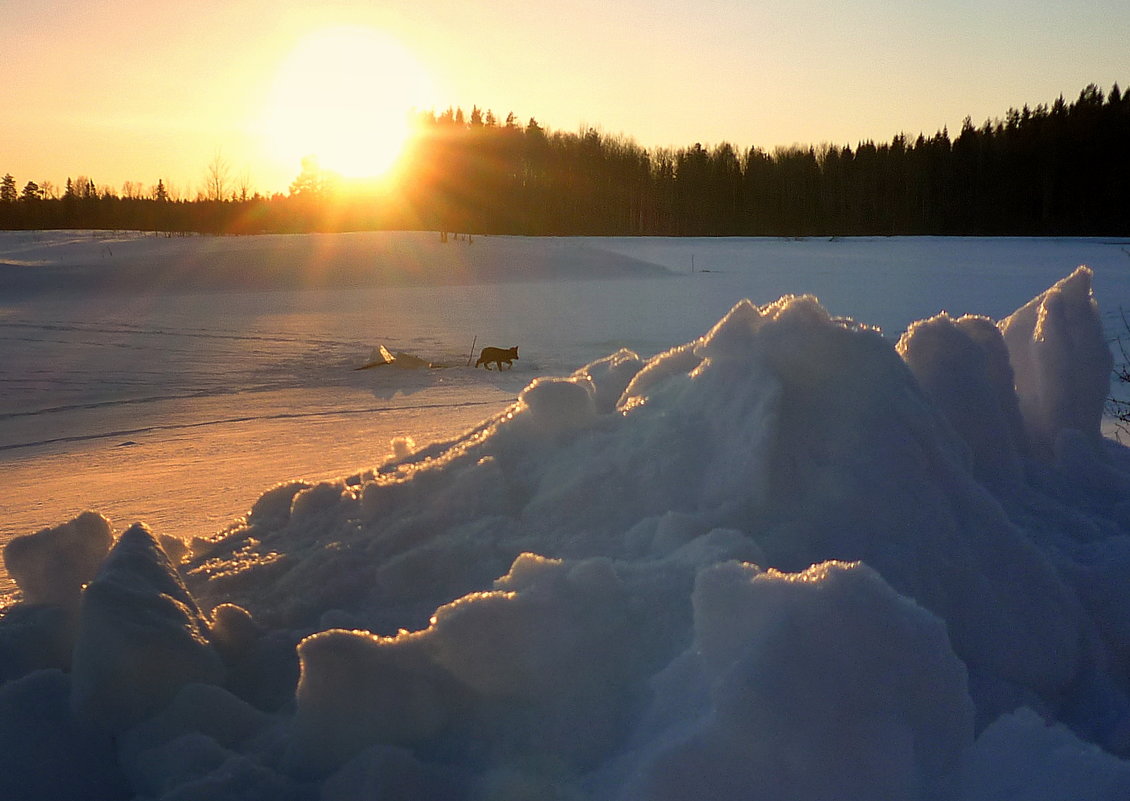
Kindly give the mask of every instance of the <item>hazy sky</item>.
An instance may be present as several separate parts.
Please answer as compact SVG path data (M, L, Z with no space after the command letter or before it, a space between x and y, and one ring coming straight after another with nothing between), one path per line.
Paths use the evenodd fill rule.
M935 0L931 3L813 0L555 0L320 0L316 3L273 0L0 0L0 174L58 184L80 174L119 189L126 180L150 186L160 177L188 196L195 193L216 153L259 191L286 191L306 144L362 124L349 115L369 109L368 123L394 125L406 103L428 108L475 105L568 132L588 125L631 136L646 147L728 141L742 147L886 140L901 130L912 135L1003 115L1009 107L1073 98L1087 84L1130 86L1130 13L1124 0Z

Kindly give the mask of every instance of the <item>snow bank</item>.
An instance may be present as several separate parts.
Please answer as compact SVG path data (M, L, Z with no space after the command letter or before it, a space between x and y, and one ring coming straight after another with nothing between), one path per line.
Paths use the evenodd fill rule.
M645 361L623 350L565 377L534 380L512 408L449 443L416 450L404 440L384 465L337 481L283 484L265 493L248 515L176 566L144 526L123 533L82 595L69 675L26 656L24 644L65 639L47 613L66 598L17 608L0 625L12 718L3 731L19 731L32 698L51 696L57 709L43 747L64 752L117 735L117 753L100 786L126 785L139 797L215 798L304 797L699 799L981 799L1028 787L1037 798L1060 798L1067 789L1040 776L1072 776L1078 799L1115 798L1130 756L1130 454L1096 435L1093 394L1109 367L1086 272L1078 272L1003 322L942 316L913 325L895 349L873 329L829 315L813 297L787 297L763 307L743 300L701 338ZM57 547L23 544L36 565ZM76 797L61 779L56 797Z

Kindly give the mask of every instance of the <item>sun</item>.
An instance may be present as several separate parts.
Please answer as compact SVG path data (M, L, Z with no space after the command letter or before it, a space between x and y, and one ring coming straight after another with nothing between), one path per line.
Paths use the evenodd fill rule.
M261 127L271 158L283 165L297 166L304 157L315 156L322 168L348 178L371 178L383 176L396 162L411 133L411 110L425 107L431 96L431 82L426 72L413 55L395 39L372 27L338 26L312 31L299 41L281 63L266 101Z

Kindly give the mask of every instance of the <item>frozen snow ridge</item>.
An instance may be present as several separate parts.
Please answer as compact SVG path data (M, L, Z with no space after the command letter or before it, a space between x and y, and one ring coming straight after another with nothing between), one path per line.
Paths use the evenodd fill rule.
M743 300L701 338L645 361L623 349L566 377L531 382L513 407L451 443L420 450L403 439L388 463L336 482L280 484L263 495L248 515L183 558L139 524L112 543L108 523L93 514L10 544L5 555L26 599L0 623L0 796L5 798L350 799L829 799L1117 799L1130 783L1130 454L1100 435L1101 406L1111 362L1084 267L1004 320L941 316L912 325L895 348L868 327L830 316L814 297L788 297L761 307Z

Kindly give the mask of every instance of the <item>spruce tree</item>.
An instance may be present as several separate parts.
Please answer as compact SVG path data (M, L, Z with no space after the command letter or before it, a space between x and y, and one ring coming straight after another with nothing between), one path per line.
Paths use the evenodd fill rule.
M17 192L15 178L9 173L3 176L0 180L0 202L14 202L17 198Z

